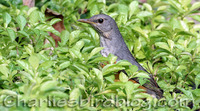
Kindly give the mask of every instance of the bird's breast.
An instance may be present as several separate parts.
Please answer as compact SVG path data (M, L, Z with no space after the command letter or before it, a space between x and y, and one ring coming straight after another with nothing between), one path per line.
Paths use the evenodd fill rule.
M100 52L102 56L107 57L110 53L113 54L115 53L113 52L114 50L113 51L111 40L108 40L107 38L100 36L100 46L105 48L102 50L100 51L102 52Z

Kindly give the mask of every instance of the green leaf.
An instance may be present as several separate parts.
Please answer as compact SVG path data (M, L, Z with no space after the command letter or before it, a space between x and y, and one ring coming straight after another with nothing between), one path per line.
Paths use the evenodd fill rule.
M176 36L182 35L187 36L195 36L191 33L186 31L181 31L177 32Z
M54 63L53 61L46 61L42 63L39 68L40 68L44 70L45 70L51 67Z
M116 62L117 58L118 57L112 54L110 54L108 55L109 61L110 64L114 64Z
M46 10L49 5L49 3L45 3L47 4L43 4L41 8L41 12L44 13L45 13Z
M0 61L2 61L3 57L1 51L0 54Z
M87 59L88 60L93 56L98 53L103 49L105 48L103 47L97 47L93 49L89 55Z
M185 88L177 87L180 91L181 89L181 93L182 92L189 98L193 100L194 100L194 98L192 92L189 90L183 89Z
M163 36L168 36L166 37L171 38L173 35L172 28L170 27L166 27L164 26L160 28L159 31L160 32L162 33L160 34L164 33Z
M199 74L195 77L195 81L196 89L197 89L200 83L200 74Z
M166 52L162 52L157 54L153 57L155 59L161 57L168 56L170 54Z
M88 62L89 63L93 63L97 62L108 61L110 59L106 57L98 57Z
M184 13L184 10L181 5L177 0L168 0L171 5L181 13Z
M119 3L113 3L109 5L107 11L109 11L113 9L113 10L118 7Z
M7 30L8 35L13 43L14 39L15 41L16 35L15 31L11 29L7 29Z
M32 7L28 10L27 14L28 16L34 11L38 9L37 7Z
M131 65L130 67L131 73L136 73L134 72L138 71L138 67L135 65Z
M28 73L24 71L22 71L18 72L27 78L27 79L34 83L36 82L32 76Z
M58 22L63 20L59 19L61 18L53 18L50 22L50 23L48 24L53 25Z
M10 95L17 96L17 93L14 91L6 89L4 89L0 91L0 95Z
M52 47L52 46L55 47L55 39L54 41L53 37L49 36L45 36L46 39L50 42L51 46L50 47Z
M144 18L147 17L151 18L153 14L151 13L153 12L146 11L143 11L139 12L136 16L142 20L144 21Z
M95 81L97 82L99 90L102 91L103 79L103 75L101 71L99 69L93 68L94 73L95 71L96 76Z
M38 8L35 7L33 8L32 8L28 11L28 15L30 12L29 19L30 24L35 25L39 23L39 19L40 19L39 15L39 11L35 10Z
M80 30L76 30L72 32L71 31L69 38L69 44L71 47L72 43L74 43L76 38L77 38L80 33Z
M148 10L147 11L151 12L152 10L152 8L150 4L146 3L144 3L143 6L144 7Z
M25 25L26 25L27 22L25 18L21 15L19 15L18 17L17 15L16 21L18 24L20 28L20 30L23 30Z
M32 54L29 58L28 60L30 64L33 68L34 70L38 70L37 69L39 65L39 61L40 63L38 56L36 54Z
M84 42L81 40L77 42L76 43L71 49L70 47L69 51L70 53L73 58L79 58L81 60L85 59L83 58L82 57L82 53L80 51L83 46L84 46Z
M69 97L69 100L77 100L78 99L80 95L80 91L79 88L76 88L72 90Z
M59 86L57 86L58 82L56 81L48 81L46 82L41 84L40 90L43 92L48 91L55 89L57 89L55 88Z
M127 82L128 80L128 79L127 75L122 72L120 72L119 78L121 82Z
M117 18L117 22L120 26L122 24L120 23L126 24L127 20L127 15L123 14L120 14Z
M143 98L149 98L149 97L152 97L150 94L147 93L137 93L137 94L135 94L135 96L134 96L135 98L141 98L142 100ZM160 111L164 111L164 110L160 110ZM167 111L166 109L165 111ZM159 111L159 110L158 110Z
M90 11L90 15L92 16L98 14L99 12L98 6L95 4L94 4Z
M73 47L75 49L79 50L79 51L83 48L84 44L85 43L81 40L80 40L77 42L76 43Z
M145 78L150 78L148 73L142 72L137 73L134 77Z
M199 94L200 90L200 89L195 89L193 92L192 90L193 94L194 94L199 97L200 97L200 92Z
M171 51L173 50L174 46L174 42L172 40L168 39L168 43Z
M56 30L50 25L46 24L39 24L38 27L37 25L35 29L38 29L44 31L51 32L57 36L60 36L60 33Z
M148 36L146 32L144 31L139 27L133 27L133 30L137 31L138 33L142 35L145 39L148 39Z
M156 42L155 45L159 47L167 50L170 51L170 49L167 43L163 42Z
M187 67L183 65L179 65L176 69L175 71L178 73L178 72L182 72L185 68L186 71Z
M150 81L148 79L141 77L139 77L139 81L140 85L144 85L144 84L148 82L146 81Z
M200 8L200 2L195 2L189 10L190 12L195 10L199 8Z
M180 20L175 17L171 18L170 21L171 29L169 30L173 29L173 30L177 29L181 29L182 31L182 27L180 21Z
M127 6L123 4L119 4L118 7L119 13L127 16L128 14L128 7Z
M127 96L128 99L131 99L131 95L134 91L134 90L140 86L140 84L136 84L130 81L128 81L125 85L125 89Z
M30 66L26 61L18 60L17 61L18 65L24 69L26 70L24 71L26 71L32 75L33 76L34 75L33 71L32 71Z
M102 70L104 76L110 74L111 72L115 72L125 69L124 67L114 64L109 64L105 66Z
M109 85L106 89L114 89L115 90L125 86L125 83L121 82L114 82L114 83Z
M119 61L115 64L122 66L131 66L132 64L126 60L121 60Z
M180 23L182 27L185 31L189 31L189 27L188 27L187 23L181 20L180 19Z
M9 71L9 70L6 66L8 65L6 64L1 64L0 67L0 72L6 76L7 77L8 77Z
M74 48L70 48L72 49L69 49L70 54L72 57L73 58L79 58L80 60L84 59L82 57L82 55L79 49Z
M70 65L70 61L65 61L67 62L63 62L63 63L59 65L60 69L62 69L66 68Z
M30 55L34 54L34 49L32 45L28 44L28 46L24 46L25 49L28 54Z
M17 32L29 38L29 35L24 31L19 31Z
M66 44L69 39L69 35L70 35L68 31L67 30L63 30L61 33L60 39L61 37L61 43L59 42L60 45L63 46Z
M136 39L138 40L135 40L134 45L134 52L136 53L141 49L142 45L140 41L140 39Z
M200 22L200 15L192 15L191 17L195 20L199 22Z
M3 12L3 18L4 26L6 29L8 25L11 21L11 18L10 13L9 15L6 11L4 14Z
M191 3L192 0L183 0L179 2L181 3L183 7L188 7Z
M136 14L136 12L138 9L139 4L138 1L132 1L129 5L129 17L130 19L132 15L135 14Z
M136 58L141 59L147 58L146 57L143 51L142 52L141 50L136 53Z

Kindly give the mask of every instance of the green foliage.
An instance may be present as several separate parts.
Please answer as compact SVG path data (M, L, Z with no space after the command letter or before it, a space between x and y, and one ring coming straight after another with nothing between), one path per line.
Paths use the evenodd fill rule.
M200 16L195 14L200 6L200 1L190 5L191 0L183 0L181 3L180 0L146 0L149 2L141 4L137 1L128 0L124 1L108 0L90 0L86 1L82 0L44 0L36 3L37 7L29 8L21 5L19 1L17 3L11 2L3 2L0 5L0 97L0 108L7 110L97 110L165 110L190 110L194 110L200 108L200 90L198 87L200 83L200 47L199 24L195 24L193 19L200 22ZM141 85L146 82L147 74L143 72L137 72L137 67L132 65L126 61L119 61L115 64L117 57L112 55L106 58L101 56L99 53L103 48L99 46L99 36L89 25L76 22L80 18L87 18L100 13L104 13L109 15L115 19L124 38L130 50L136 59L151 73L155 76L155 79L164 92L163 103L147 94L143 93L143 89L139 89L139 84L135 84L127 80L133 77L139 77ZM67 29L60 33L51 26L61 19L54 19L47 21L44 12L47 7L48 7L60 13L64 16L64 24ZM48 32L52 32L61 38L61 42L58 43L58 47L55 48L55 41L49 36ZM169 103L172 99L177 101L186 100L193 103L191 109L188 104L181 106L172 102ZM75 101L81 100L96 101L92 104L83 104L86 106L78 106ZM129 74L127 75L121 72L119 76L119 82L114 82L114 76L118 71L124 69ZM116 100L116 96L120 100L125 100L131 102L126 104L115 104L110 99ZM101 69L99 63L108 64ZM100 100L109 101L105 104L101 104ZM49 40L50 44L44 44L45 39ZM46 102L39 103L39 100L46 100ZM72 102L65 104L67 100ZM54 50L50 50L53 46ZM143 98L147 99L144 102Z

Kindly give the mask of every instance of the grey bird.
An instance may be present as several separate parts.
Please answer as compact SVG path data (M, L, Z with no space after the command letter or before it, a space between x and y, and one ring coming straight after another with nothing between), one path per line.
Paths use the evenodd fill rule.
M138 67L138 70L142 70L148 73L149 75L150 78L148 79L149 81L142 86L146 88L146 92L154 97L158 98L159 99L163 97L163 93L162 91L154 79L152 75L152 74L149 73L140 65L132 55L127 46L122 36L114 19L107 15L103 14L98 14L100 15L95 15L88 19L80 19L77 21L90 24L97 32L99 34L100 38L100 46L105 48L99 52L103 55L102 56L106 57L110 54L112 54L118 57L117 60L117 61L122 60L126 60L135 65ZM139 82L138 78L132 78L132 80L133 80L139 83Z

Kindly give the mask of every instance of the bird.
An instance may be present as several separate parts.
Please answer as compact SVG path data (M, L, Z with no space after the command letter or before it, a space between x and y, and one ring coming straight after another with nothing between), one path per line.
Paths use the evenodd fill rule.
M149 75L148 81L144 84L142 85L146 91L146 93L150 94L153 97L159 99L163 97L163 92L161 88L159 86L154 79L152 74L151 74L147 71L138 63L129 50L122 36L116 23L114 19L108 15L104 14L97 14L99 15L95 15L88 19L80 19L77 21L84 23L90 24L96 31L98 34L100 38L100 46L103 47L104 47L104 49L100 51L101 55L105 57L106 57L110 54L117 56L117 60L115 61L125 60L129 61L132 65L136 65L138 67L138 71L141 70L147 72ZM131 81L134 82L139 83L139 79L137 78L131 78Z

